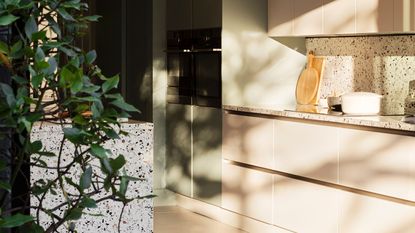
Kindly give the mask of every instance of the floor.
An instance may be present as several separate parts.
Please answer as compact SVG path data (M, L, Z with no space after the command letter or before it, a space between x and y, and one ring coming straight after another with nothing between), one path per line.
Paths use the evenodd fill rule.
M247 232L237 229L216 221L198 214L196 214L185 209L175 206L155 207L154 229L154 233L247 233Z

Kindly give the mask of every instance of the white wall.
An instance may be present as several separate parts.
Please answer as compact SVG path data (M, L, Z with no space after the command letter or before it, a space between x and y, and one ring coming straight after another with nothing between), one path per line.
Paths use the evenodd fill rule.
M305 62L305 56L298 52L285 46L279 42L268 37L267 32L268 13L267 12L267 0L223 0L223 19L222 48L222 100L224 105L252 106L286 108L295 105L295 88L298 77L304 66ZM301 43L304 41L296 39L293 43ZM304 47L303 43L298 45L300 48Z

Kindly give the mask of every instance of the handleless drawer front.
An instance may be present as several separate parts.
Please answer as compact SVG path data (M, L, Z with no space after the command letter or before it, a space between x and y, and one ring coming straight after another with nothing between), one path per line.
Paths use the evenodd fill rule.
M274 208L275 212L274 217L274 225L296 232L307 232L330 233L337 232L337 213L338 209L337 194L337 190L319 185L306 182L277 175L274 176Z
M409 205L401 204L389 201L343 191L339 190L338 194L339 198L339 232L344 233L370 233L374 232L379 233L410 233L414 232L415 226L415 207Z
M275 157L275 166L277 170L293 174L321 180L333 183L337 183L337 168L338 146L338 129L334 127L289 121L277 120L275 124L275 146L276 150Z
M272 184L274 175L226 163L223 163L222 180L222 207L240 214L262 221L269 223L272 223L272 210L273 186Z
M339 180L340 184L347 186L390 196L411 200L415 200L415 195L414 191L415 183L415 174L414 170L415 154L415 139L414 137L350 129L341 129L340 134L339 167Z
M225 112L223 122L223 157L226 159L272 169L274 164L273 155L273 128L274 120L226 113Z

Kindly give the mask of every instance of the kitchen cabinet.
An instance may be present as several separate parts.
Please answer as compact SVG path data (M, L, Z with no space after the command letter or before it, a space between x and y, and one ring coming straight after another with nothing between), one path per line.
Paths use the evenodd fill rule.
M415 194L413 191L415 184L414 178L415 172L415 139L414 137L351 129L340 129L340 136L339 159L339 183L346 186L365 190L377 193L410 200L415 200Z
M194 29L211 28L220 28L222 24L222 0L193 0L192 5L192 26Z
M193 146L193 197L200 200L219 206L221 203L221 175L222 153L221 149L222 139L222 110L220 109L205 107L193 106L192 144Z
M356 1L356 33L389 33L394 31L394 0L366 0L364 1Z
M323 35L344 34L348 35L358 33L358 34L377 33L382 34L415 32L415 0L366 0L362 1L354 0L296 0L292 1L278 0L269 0L268 5L268 35L273 37L282 36L316 36Z
M166 8L167 12L166 19L166 24L167 30L186 30L195 29L210 28L221 27L222 21L222 0L169 0L165 2L167 3Z
M337 232L337 213L338 209L337 194L337 190L335 189L277 175L274 175L274 208L275 212L274 217L274 223L276 226L284 228L293 232L311 232L328 233Z
M190 197L192 196L191 186L192 184L192 159L191 155L192 149L191 133L192 110L190 105L171 104L167 104L166 109L166 130L167 134L166 139L166 178L167 188L180 194Z
M415 226L415 207L411 205L402 204L390 201L343 191L339 189L338 193L339 199L339 232L344 233L365 233L369 232L384 233L390 233L394 232L405 233L409 233L414 232Z
M396 33L397 32L414 32L415 30L415 0L394 0L393 11L394 9L393 28Z
M287 35L293 35L294 33L293 27L294 11L294 0L268 0L268 33L270 36Z
M272 223L272 214L273 208L272 204L273 200L273 175L271 174L242 167L226 163L223 163L222 180L223 178L222 189L223 190L222 197L222 207L240 214L268 223Z
M166 119L167 132L166 139L166 176L167 188L180 194L210 203L219 206L221 199L221 167L222 161L221 150L222 138L221 134L222 122L221 124L222 113L221 109L178 104L167 104Z
M338 129L335 127L306 123L281 120L276 120L275 127L275 166L276 170L321 180L333 183L337 183L337 166L338 144Z
M294 12L293 31L294 35L304 35L323 34L323 19L322 0L294 0Z
M324 29L323 30L324 34L346 34L355 33L356 17L355 11L356 7L356 1L352 0L323 0L323 9L324 19L323 18ZM366 0L360 2L366 2Z
M274 135L274 120L270 119L232 114L228 113L224 113L223 118L223 147L222 147L224 159L245 163L252 165L273 169L274 167L273 149Z
M166 26L167 30L181 30L192 29L192 0L169 0L167 1L166 2Z

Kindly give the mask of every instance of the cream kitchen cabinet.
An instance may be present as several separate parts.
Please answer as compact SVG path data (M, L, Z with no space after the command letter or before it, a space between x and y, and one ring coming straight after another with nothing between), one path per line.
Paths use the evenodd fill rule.
M323 34L323 17L322 0L294 0L294 12L293 31L294 35L304 35Z
M263 172L226 163L223 163L222 172L222 207L226 209L267 223L272 223L272 214L273 208L272 204L273 194L273 175L268 173Z
M269 36L311 35L323 33L323 21L322 0L268 0L268 32Z
M282 120L276 120L275 127L275 166L276 170L293 174L321 180L333 183L337 183L338 133L338 128L329 126L314 124Z
M415 194L413 190L415 183L414 177L415 173L414 169L415 155L415 137L351 129L340 129L339 166L339 183L346 186L404 199L415 200Z
M245 163L252 165L273 169L274 161L273 155L274 131L274 120L270 119L226 113L223 116L223 137L222 154L224 159Z
M394 4L393 6L394 12L393 27L395 32L414 32L415 30L415 0L393 0Z
M356 16L355 12L356 6L356 1L352 0L323 0L323 34L348 34L356 32ZM365 0L361 2L371 1L373 0Z
M293 232L306 232L332 233L337 231L337 226L338 222L337 215L338 208L337 195L337 190L335 189L277 175L274 176L274 207L275 211L274 218L274 225L287 229Z
M357 0L356 11L356 33L389 33L394 31L394 0L369 0L359 1Z
M415 0L310 0L295 0L291 1L277 0L268 0L268 33L270 37L285 36L315 36L343 34L349 35L358 34L368 34L377 33L382 34L415 32Z
M415 207L412 205L402 204L369 196L361 195L340 190L338 191L339 209L339 229L338 233L366 233L370 232L383 233L410 233L414 232L415 226Z
M293 35L294 33L293 27L294 11L294 0L268 0L268 33L270 36L287 35Z

